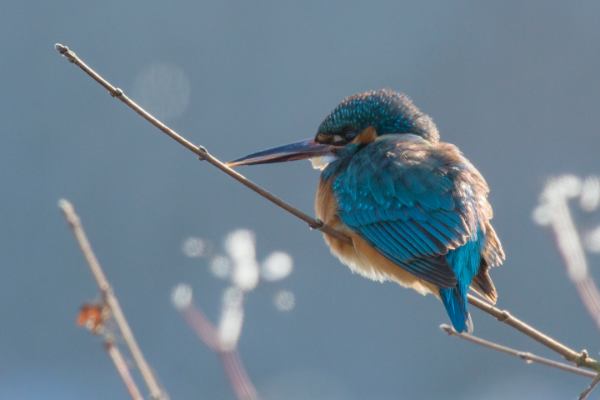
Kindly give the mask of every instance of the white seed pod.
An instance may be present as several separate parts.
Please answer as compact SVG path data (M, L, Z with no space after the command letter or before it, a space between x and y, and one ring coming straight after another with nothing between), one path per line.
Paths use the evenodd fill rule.
M171 300L174 307L180 311L184 310L190 306L192 300L193 292L191 286L186 284L178 284L174 289L172 293Z
M267 281L277 281L285 278L292 272L293 266L293 259L289 254L282 252L274 252L268 256L266 260L262 263L261 270L261 277Z

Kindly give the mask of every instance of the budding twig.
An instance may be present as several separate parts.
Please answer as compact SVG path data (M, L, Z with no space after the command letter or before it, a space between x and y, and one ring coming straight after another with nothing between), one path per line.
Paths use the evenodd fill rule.
M131 353L150 392L151 398L157 400L168 400L167 394L162 391L151 369L147 363L139 347L127 322L117 299L113 292L113 290L106 278L100 265L93 251L81 224L80 219L76 214L74 208L71 203L64 199L59 200L59 206L64 213L70 228L73 232L88 264L100 288L104 300L109 307L121 332L124 340L129 348Z
M572 362L579 366L591 369L596 371L600 371L600 364L595 360L589 357L585 350L579 353L571 349L550 337L533 328L527 324L511 315L508 311L499 309L473 296L469 295L469 303L481 310L493 316L500 321L514 328L552 350L561 355L567 360Z
M113 86L88 66L72 51L67 47L57 43L55 47L58 52L79 67L101 85L108 90L111 96L117 98L127 105L145 119L166 134L191 151L198 155L200 160L205 160L238 181L275 204L307 223L311 228L320 230L329 235L345 242L351 244L350 238L342 234L320 221L315 219L293 207L260 187L237 172L230 168L210 154L204 147L195 145L168 127L126 96L122 90Z
M215 158L202 146L196 146L166 126L126 96L121 89L116 88L105 80L82 61L66 46L56 44L55 48L72 63L74 63L109 91L112 96L119 99L152 124L197 155L202 160L207 161L254 191L290 213L308 223L311 228L319 230L348 244L352 244L350 237L334 229L320 221L314 219L256 185ZM566 359L579 366L591 369L595 371L600 371L600 363L588 357L587 352L583 351L579 353L569 348L512 316L506 311L502 311L469 294L468 300L470 304L493 316L561 355Z
M518 357L526 361L538 363L573 373L588 377L595 377L598 375L591 371L584 370L567 364L540 357L528 352L523 352L488 341L469 334L459 333L453 328L445 324L443 324L439 327L450 336L455 336L470 342L487 348Z
M132 377L128 367L118 347L116 346L112 337L107 337L104 342L104 346L107 352L111 358L116 368L124 382L131 396L135 400L143 400L143 397L140 392L135 382Z
M580 395L578 399L578 400L582 400L586 398L590 393L600 382L600 372L589 385Z

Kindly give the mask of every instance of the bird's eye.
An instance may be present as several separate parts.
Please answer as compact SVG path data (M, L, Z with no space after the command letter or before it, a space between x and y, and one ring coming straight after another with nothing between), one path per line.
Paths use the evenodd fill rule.
M341 145L344 144L344 139L339 135L334 135L333 138L333 144Z
M342 135L334 135L331 137L331 141L333 145L342 146L346 146L344 145L348 144L354 140L358 133L354 132L347 132Z
M355 139L355 138L357 135L357 133L355 132L347 132L344 137L346 141L348 143Z

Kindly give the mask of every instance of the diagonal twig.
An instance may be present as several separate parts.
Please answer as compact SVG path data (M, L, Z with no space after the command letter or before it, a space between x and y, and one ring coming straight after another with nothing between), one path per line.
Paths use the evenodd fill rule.
M183 302L175 305L181 313L188 324L202 341L212 350L219 355L224 369L229 379L231 386L239 400L259 400L258 394L245 369L236 347L227 346L223 346L216 327L210 321L199 307L193 304L190 297L188 302Z
M149 122L188 149L198 155L200 160L205 160L238 181L285 210L307 223L311 228L320 230L329 235L350 244L351 242L347 236L342 234L320 221L315 219L293 207L252 182L211 155L204 147L195 145L168 127L145 110L129 98L120 88L116 88L94 71L76 56L76 54L67 47L57 43L55 46L58 52L80 68L100 84L109 91L110 96L117 98L127 105Z
M116 346L112 337L107 337L104 342L104 346L107 352L111 358L116 368L124 382L128 390L131 397L135 400L143 400L143 397L140 392L135 382L132 377L129 369L118 347Z
M582 400L586 398L591 392L600 382L600 372L589 385L580 395L578 399L578 400Z
M600 200L600 180L592 177L583 182L577 176L566 175L550 179L540 197L540 205L535 209L533 217L538 224L545 226L551 226L555 234L558 247L567 268L567 274L576 287L582 301L598 328L600 328L600 293L594 280L589 274L589 269L581 240L572 217L569 205L569 199L580 197L580 206L586 211L590 212L596 209ZM599 374L581 394L579 399L585 399L600 381L600 371Z
M450 336L455 336L470 342L487 348L518 357L526 361L538 363L572 373L588 377L597 377L596 373L566 364L535 355L528 352L523 352L485 340L469 334L459 333L453 328L445 324L440 325L440 327L444 332Z
M564 260L569 277L575 285L582 301L599 329L600 329L600 293L594 280L589 274L589 269L581 241L570 211L568 200L581 195L583 199L585 187L600 185L597 178L589 178L583 184L578 177L566 175L561 177L550 179L540 197L540 204L534 213L534 219L541 225L550 225L556 237L558 248ZM592 207L586 211L593 211Z
M579 366L591 369L595 371L600 371L600 364L595 360L589 357L585 350L579 353L571 349L520 320L511 315L508 311L499 309L473 296L469 295L469 303L479 309L493 316L500 321L514 328L564 357L568 361L572 362Z
M168 400L168 395L164 393L141 351L126 320L121 308L112 288L107 280L99 263L93 251L81 224L80 219L75 212L74 208L71 203L64 199L59 200L59 206L64 213L70 229L72 230L96 280L106 303L109 306L113 316L130 351L150 392L150 398L157 400Z
M350 237L307 215L261 188L230 168L208 153L204 147L193 144L166 126L126 96L121 89L116 88L89 67L72 51L67 47L57 43L55 47L58 52L80 68L109 91L110 95L119 99L148 121L172 138L197 155L200 159L208 162L254 191L290 213L308 223L311 228L319 230L348 244L352 243ZM516 318L512 316L506 311L500 310L469 294L468 302L477 308L493 316L561 355L566 359L579 366L591 369L595 371L600 371L600 364L593 359L588 357L587 352L583 351L579 353L567 347Z

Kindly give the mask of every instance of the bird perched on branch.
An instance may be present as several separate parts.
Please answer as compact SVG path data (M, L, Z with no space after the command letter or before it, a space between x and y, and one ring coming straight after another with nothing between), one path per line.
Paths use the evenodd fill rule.
M310 158L314 167L322 170L315 203L317 217L330 226L351 237L352 245L324 234L325 240L334 255L356 272L373 280L390 280L423 294L432 293L442 301L454 327L459 332L472 332L473 327L468 308L467 295L471 289L494 304L497 298L495 287L488 273L489 268L503 263L504 255L500 242L490 223L492 210L487 198L489 190L484 178L454 145L440 142L437 128L429 116L419 111L406 95L385 89L361 93L344 99L321 124L314 138L252 154L229 163L234 166L282 162Z

